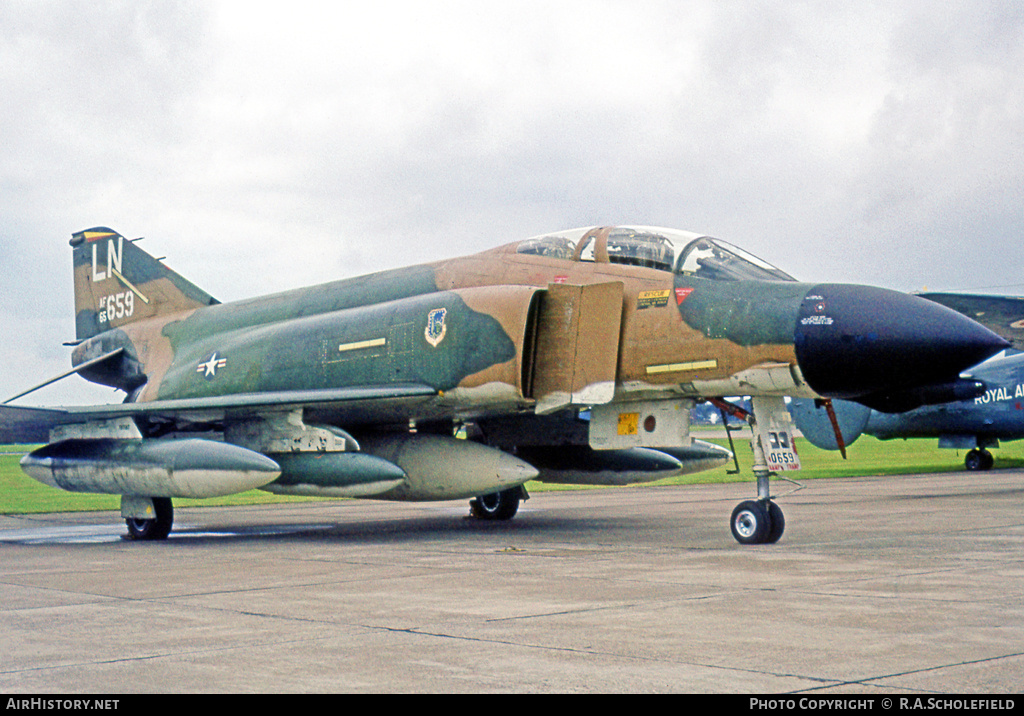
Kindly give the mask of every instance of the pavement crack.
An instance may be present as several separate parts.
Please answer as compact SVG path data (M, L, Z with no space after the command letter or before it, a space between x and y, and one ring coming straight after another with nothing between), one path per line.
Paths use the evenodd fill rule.
M1024 657L1024 651L1006 654L978 659L947 663L919 669L910 670L871 677L843 681L834 679L831 685L795 691L790 693L802 693L806 691L813 691L825 688L862 685L860 686L881 686L877 682L900 677L933 672L954 668L997 662L1009 659Z
M793 678L822 684L819 688L827 688L842 684L838 679L785 672L775 672L770 670L728 666L691 660L625 654L593 648L534 644L501 639L487 638L428 631L420 629L362 625L366 628L392 633L400 633L418 636L478 643L494 644L532 650L598 656L642 663L660 663L691 666L727 672L767 675L780 678Z

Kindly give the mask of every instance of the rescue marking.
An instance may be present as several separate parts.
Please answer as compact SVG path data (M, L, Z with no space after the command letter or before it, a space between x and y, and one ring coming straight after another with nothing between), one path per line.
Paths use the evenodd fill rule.
M427 341L430 345L436 348L444 338L446 334L447 328L445 321L447 312L447 308L438 308L430 311L427 318L427 325L424 334Z
M714 369L718 367L718 362L716 358L708 360L671 364L653 365L645 367L647 374L655 374L675 372Z
M653 307L658 308L666 306L672 291L667 290L645 291L639 293L637 301L637 310L641 310Z
M386 338L380 338L343 344L339 345L338 350L340 352L344 352L366 348L382 346L386 344Z

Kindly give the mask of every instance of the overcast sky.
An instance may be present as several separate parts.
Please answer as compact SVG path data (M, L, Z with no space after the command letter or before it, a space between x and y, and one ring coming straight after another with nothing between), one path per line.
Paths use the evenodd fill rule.
M737 243L803 280L868 283L903 290L961 290L1024 296L1024 4L1018 0L807 2L520 0L325 2L61 2L2 0L0 18L0 400L71 367L65 341L74 339L70 234L100 224L132 237L146 236L144 248L223 301L471 252L548 231L595 224L640 223L700 231ZM18 403L62 403L72 387L56 387Z

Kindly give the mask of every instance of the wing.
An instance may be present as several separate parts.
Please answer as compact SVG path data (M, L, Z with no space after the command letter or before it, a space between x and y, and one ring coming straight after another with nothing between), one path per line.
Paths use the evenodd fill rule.
M103 405L45 408L0 405L0 443L26 443L47 442L50 429L62 425L129 416L170 423L214 423L222 421L228 415L240 417L270 411L303 408L320 420L335 423L343 422L358 423L375 422L384 423L401 419L411 405L428 401L437 395L437 391L429 386L414 384L354 387L337 389L239 394L201 398Z
M922 293L921 297L940 304L957 311L978 322L1012 343L1015 349L1024 351L1024 297L942 293Z
M66 412L62 409L47 409L19 407L4 405L0 405L0 444L27 444L48 442L50 429L65 422Z

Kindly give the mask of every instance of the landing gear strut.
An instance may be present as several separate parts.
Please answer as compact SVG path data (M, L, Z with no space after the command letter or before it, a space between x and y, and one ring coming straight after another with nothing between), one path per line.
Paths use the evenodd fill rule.
M740 543L745 545L758 544L773 544L780 539L785 529L785 520L782 510L770 497L769 482L771 474L765 465L759 468L757 455L760 451L756 435L751 439L754 443L755 463L754 467L758 488L758 499L745 501L739 504L733 511L730 521L730 525L733 536Z
M730 520L731 533L738 542L745 545L758 544L773 544L781 538L785 529L785 520L782 510L771 498L769 481L772 475L766 453L766 447L772 456L772 464L778 466L794 465L799 466L799 459L793 446L789 417L783 401L777 398L753 398L753 415L745 415L752 428L751 445L753 452L753 471L757 481L757 499L742 502L733 510Z

